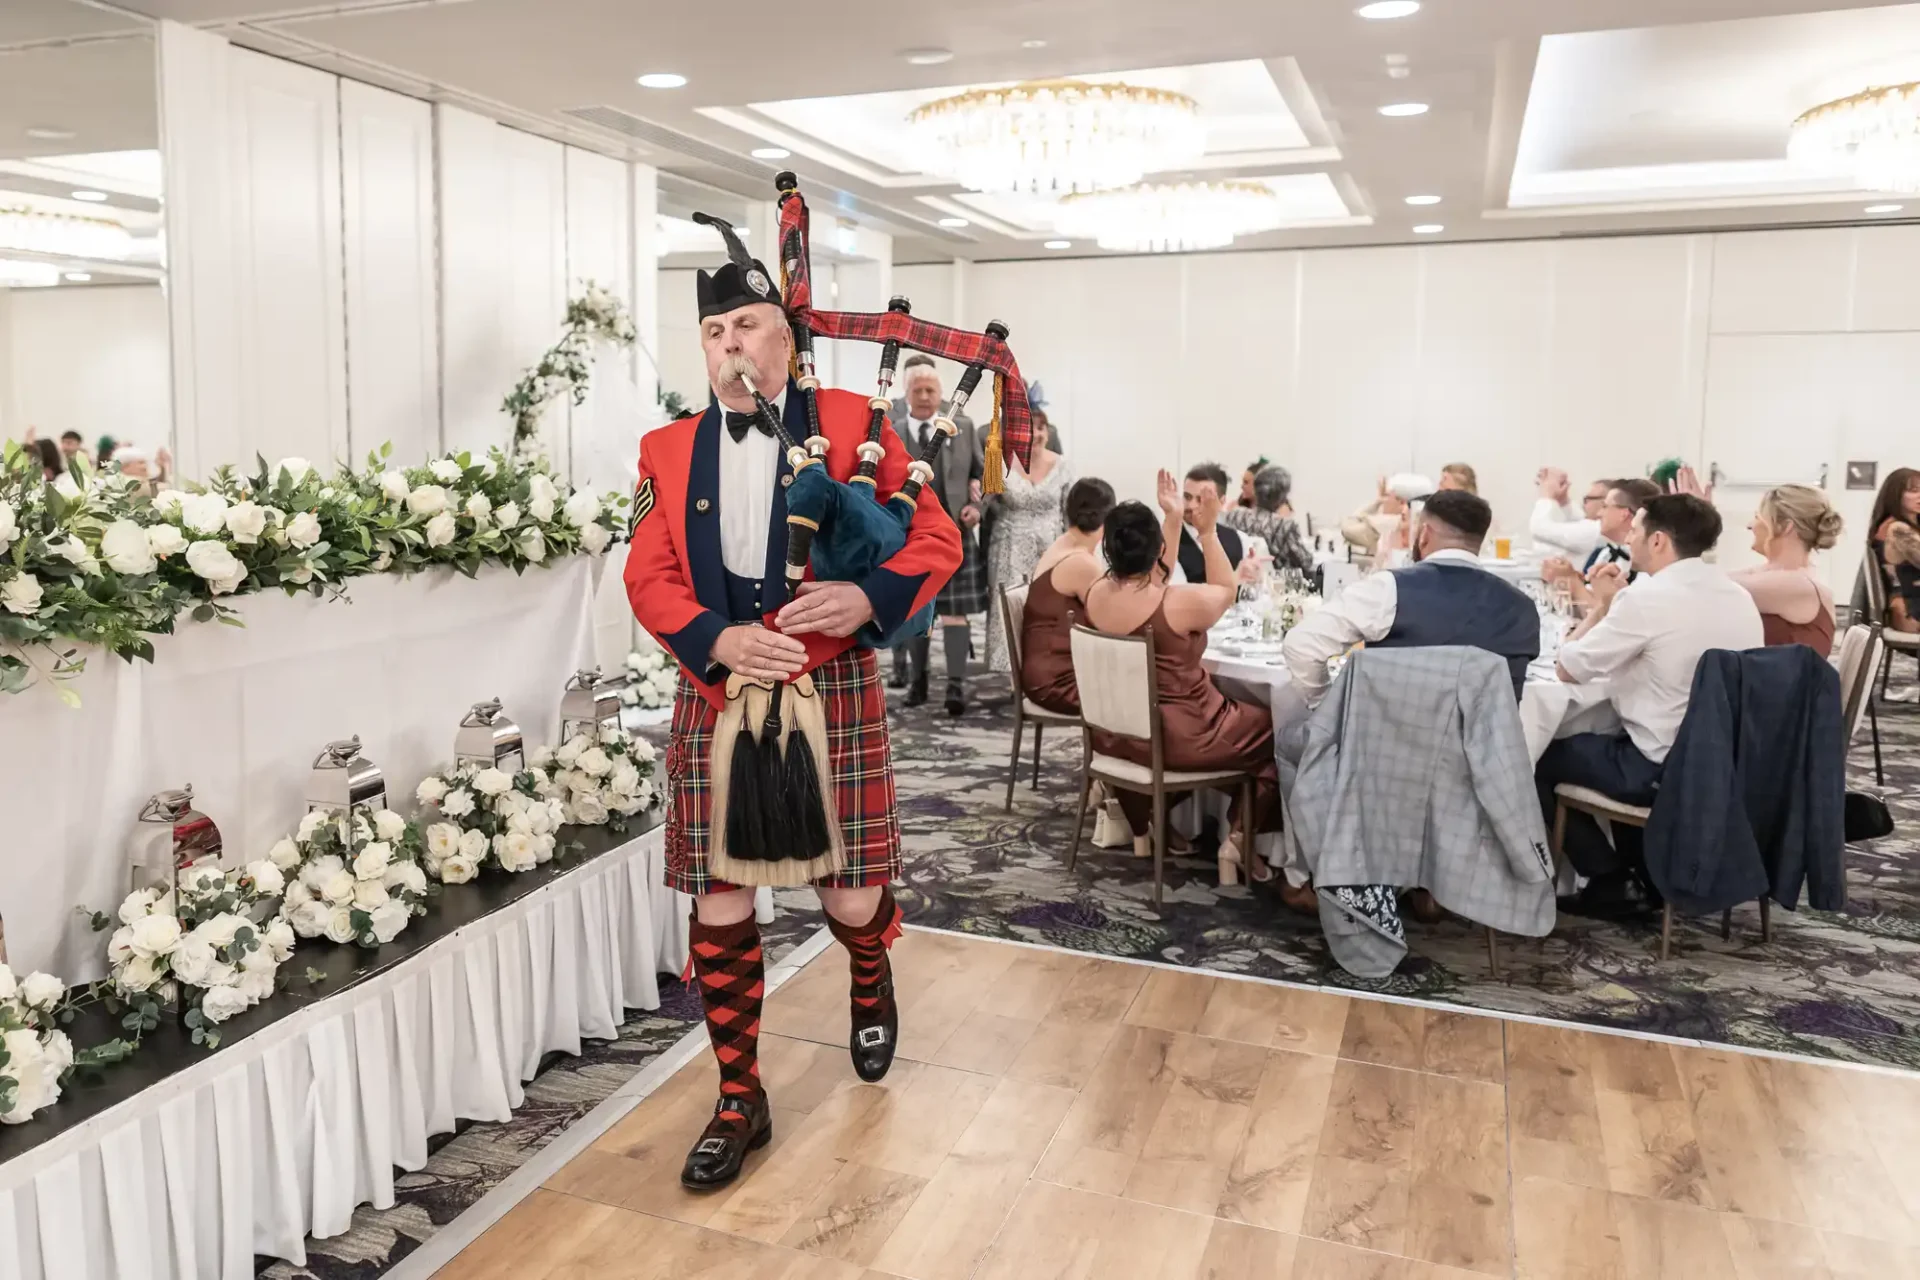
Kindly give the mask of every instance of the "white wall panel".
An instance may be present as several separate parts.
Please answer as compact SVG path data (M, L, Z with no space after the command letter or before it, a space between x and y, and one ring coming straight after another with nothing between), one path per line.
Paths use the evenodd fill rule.
M30 425L43 438L55 439L68 429L80 432L89 451L103 434L152 451L170 442L169 349L166 300L157 284L76 288L0 290L0 437L19 439Z
M1300 339L1295 306L1303 255L1294 252L1252 255L1193 255L1178 259L1183 276L1182 340L1179 348L1148 362L1147 369L1178 360L1181 384L1189 388L1211 388L1184 395L1157 429L1164 435L1179 432L1179 461L1186 466L1205 459L1221 463L1236 485L1244 467L1259 456L1290 467L1297 443Z
M1826 229L1725 234L1716 237L1712 295L1712 332L1717 333L1794 332L1837 332L1847 330L1850 314L1855 233L1845 228Z
M344 224L345 293L351 457L356 461L385 442L393 443L396 461L408 466L439 450L439 311L436 285L432 108L425 102L349 80L341 82L340 130Z
M202 465L295 455L317 460L344 457L348 446L338 98L337 77L235 47L228 52L234 271L240 415L243 435L237 455L201 459Z
M1920 329L1920 226L1903 225L1884 227L1865 227L1854 230L1852 330L1861 331Z
M632 249L633 231L626 163L569 147L564 149L566 244L565 292L568 299L579 294L590 281L604 286L630 306L633 293ZM576 483L596 488L617 487L616 480L626 462L623 427L635 419L637 409L632 365L637 353L606 344L596 344L587 400L572 409L564 440L555 429L554 460Z

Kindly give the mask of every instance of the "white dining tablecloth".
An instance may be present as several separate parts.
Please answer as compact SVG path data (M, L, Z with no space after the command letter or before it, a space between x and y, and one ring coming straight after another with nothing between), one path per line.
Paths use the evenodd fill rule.
M492 567L471 580L447 570L407 578L378 574L353 581L344 601L266 592L237 602L245 627L193 622L155 641L155 661L130 665L95 652L74 687L83 705L70 709L42 685L0 700L0 764L7 828L0 845L0 913L9 960L17 970L46 969L74 983L104 973L103 945L74 908L112 911L128 889L127 851L141 804L153 792L193 784L197 806L221 828L230 862L257 858L298 823L312 761L328 741L360 735L366 756L385 771L390 803L411 813L413 788L428 771L450 760L459 721L473 703L498 696L531 744L553 740L564 682L592 656L592 598L603 560L573 556L520 574Z
M16 1280L251 1280L256 1253L304 1263L304 1239L343 1233L357 1204L393 1205L395 1169L418 1170L427 1160L427 1139L462 1120L503 1121L519 1105L544 1053L579 1053L583 1039L612 1039L628 1008L658 1008L657 972L680 972L687 950L685 901L655 891L663 871L663 828L657 827L438 941L388 971L272 1024L0 1166L0 1278Z

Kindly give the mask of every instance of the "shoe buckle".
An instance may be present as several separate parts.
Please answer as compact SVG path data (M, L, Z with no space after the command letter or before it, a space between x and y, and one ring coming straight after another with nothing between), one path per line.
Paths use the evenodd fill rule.
M696 1155L723 1155L728 1151L729 1140L723 1137L713 1137L704 1139L697 1144L694 1150Z
M887 1029L883 1026L872 1026L859 1029L856 1034L856 1045L862 1049L868 1049L884 1047L888 1041Z

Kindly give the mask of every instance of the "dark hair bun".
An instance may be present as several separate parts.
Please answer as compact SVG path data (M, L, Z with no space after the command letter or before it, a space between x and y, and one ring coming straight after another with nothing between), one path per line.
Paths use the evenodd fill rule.
M1152 509L1139 501L1126 501L1115 506L1106 518L1102 550L1115 578L1135 578L1148 574L1159 558L1164 544L1159 519Z
M1090 533L1101 528L1114 508L1116 500L1112 486L1102 479L1088 477L1077 481L1069 489L1065 497L1064 512L1068 524L1079 532Z

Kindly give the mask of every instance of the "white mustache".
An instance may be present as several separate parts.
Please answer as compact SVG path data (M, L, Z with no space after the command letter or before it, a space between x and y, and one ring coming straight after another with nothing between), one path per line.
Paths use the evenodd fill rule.
M757 386L758 376L757 365L746 355L736 355L727 358L720 367L720 381L723 387L738 384L747 390Z

